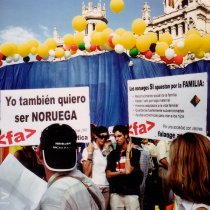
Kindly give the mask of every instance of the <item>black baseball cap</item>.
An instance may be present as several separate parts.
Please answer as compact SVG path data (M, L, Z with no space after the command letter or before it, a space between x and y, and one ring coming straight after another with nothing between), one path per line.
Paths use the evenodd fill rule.
M77 160L77 155L76 151L77 145L76 146L77 136L75 130L68 125L66 124L52 124L43 130L41 136L40 141L40 145L43 153L43 157L45 164L47 168L53 171L70 171L75 168Z

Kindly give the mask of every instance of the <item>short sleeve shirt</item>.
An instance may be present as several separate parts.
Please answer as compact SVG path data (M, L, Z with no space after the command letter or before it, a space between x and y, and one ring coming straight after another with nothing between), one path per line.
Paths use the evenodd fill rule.
M92 174L92 178L91 178L94 183L99 186L108 186L109 184L106 177L105 171L107 163L107 158L104 154L103 156L103 151L100 150L96 144L95 142L94 145L93 159ZM85 160L87 160L88 156L87 147L83 150L82 157L82 161Z
M53 179L57 176L51 177L48 183L48 188L47 190L42 197L40 202L36 210L79 210L83 209L88 210L97 210L99 209L97 205L88 191L85 186L82 182L74 178L67 176L59 179L54 182L53 183ZM101 205L103 210L105 205L103 196L100 192L98 188L94 185L90 179L77 170L73 170L75 171L70 172L71 176L80 177L78 178L82 179L85 184L92 187L91 189L94 190L94 194L96 194L101 201Z
M131 164L134 168L135 169L131 172L132 173L127 175L123 174L119 176L113 177L108 179L110 186L110 193L115 193L125 195L139 195L139 187L142 181L143 175L142 170L141 172L139 164L140 156L140 151L136 149L132 149L132 156L130 160ZM125 168L126 154L126 152L123 152L121 158L118 150L113 150L108 156L107 161L107 165L106 170L110 170L112 172L118 171Z

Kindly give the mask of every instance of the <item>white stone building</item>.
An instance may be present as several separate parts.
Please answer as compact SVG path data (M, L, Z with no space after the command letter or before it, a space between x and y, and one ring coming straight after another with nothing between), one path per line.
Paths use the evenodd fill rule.
M149 5L145 2L142 12L142 17L147 24L146 30L156 32L158 36L164 32L168 32L172 35L174 42L184 39L184 36L189 29L195 28L200 31L202 35L210 32L210 0L164 0L163 3L164 10L164 14L160 16L151 18L151 10ZM185 61L185 65L193 61L197 60L193 54L189 54ZM208 53L205 58L209 60L210 57Z
M164 14L158 17L151 18L151 12L150 7L146 2L142 11L142 18L146 21L147 25L147 30L155 32L159 34L166 32L170 32L174 40L177 40L184 37L184 35L189 29L194 28L198 30L203 34L210 33L210 0L165 0L163 3L164 10Z
M184 39L184 36L188 30L192 28L196 28L202 34L210 33L210 0L163 0L164 14L160 16L151 18L151 11L150 7L146 1L142 10L142 19L144 19L147 25L146 31L151 31L156 32L158 36L164 32L168 32L172 35L174 42ZM91 0L89 0L88 4L82 3L82 16L86 18L87 22L87 27L84 32L86 37L89 37L92 31L94 31L96 25L99 21L103 21L107 23L105 3L100 0L95 7ZM58 33L58 32L55 26L54 30L53 35L59 46L63 46L63 42ZM197 60L193 54L189 54L187 58L185 58L184 63L185 65L193 61ZM161 59L157 56L153 56L154 61L158 61ZM208 53L204 59L210 60L210 56ZM77 55L86 54L86 51L77 53ZM94 52L91 54L101 53L101 52Z
M101 21L105 22L107 24L108 22L106 18L106 12L105 3L103 3L103 7L101 0L99 0L97 6L93 6L93 5L92 1L89 1L87 6L86 7L84 1L82 4L82 16L85 17L85 18L87 22L87 27L85 31L85 35L88 36L90 36L91 32L95 30L95 27L98 22Z
M86 37L90 37L91 34L95 29L96 24L100 21L102 21L106 23L107 24L108 22L106 18L106 12L105 3L102 4L101 0L98 2L97 6L94 6L91 0L90 0L86 6L84 2L82 2L82 16L86 19L87 23L87 26L85 31L84 32ZM53 32L53 38L57 41L58 45L59 46L63 45L63 41L59 34L59 33L56 27L54 27Z

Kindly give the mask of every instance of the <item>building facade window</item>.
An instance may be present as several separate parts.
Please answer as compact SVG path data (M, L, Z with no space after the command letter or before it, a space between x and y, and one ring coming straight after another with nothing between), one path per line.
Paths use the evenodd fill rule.
M182 22L182 30L184 35L186 31L185 28L186 30L185 25L185 24L186 23Z
M178 36L178 25L176 23L175 28L176 32L176 36Z

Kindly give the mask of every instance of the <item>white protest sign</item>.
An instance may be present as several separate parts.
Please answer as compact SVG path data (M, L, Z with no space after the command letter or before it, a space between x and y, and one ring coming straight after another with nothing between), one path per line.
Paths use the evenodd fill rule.
M177 137L177 135L187 132L197 132L206 135L207 103L207 73L198 73L196 74L190 74L175 76L164 77L144 79L132 80L128 80L128 90L129 112L129 130L130 136L136 137L166 140L171 140Z
M18 210L35 210L42 196L47 189L47 182L46 182L24 167L13 155L9 154L0 166L0 209L11 210L13 209Z
M9 90L1 90L1 125L2 133L0 137L0 147L18 145L34 145L39 144L40 135L42 130L48 126L55 123L66 124L70 125L77 133L78 137L77 142L81 142L85 143L90 141L90 120L89 97L89 87L76 87L74 88L60 88L38 89Z

